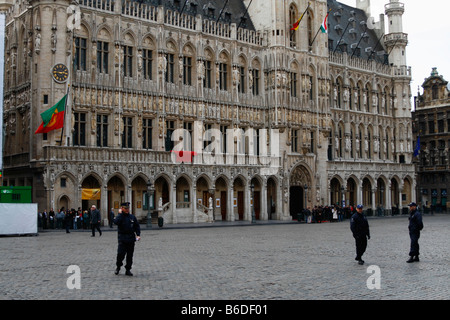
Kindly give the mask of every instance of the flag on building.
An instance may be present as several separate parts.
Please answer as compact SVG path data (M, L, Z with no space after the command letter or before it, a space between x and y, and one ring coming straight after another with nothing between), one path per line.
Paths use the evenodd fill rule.
M300 23L302 19L304 14L302 14L300 18L293 24L293 27L289 30L294 30L294 31L298 30L299 26Z
M308 3L308 5L306 9L300 17L293 25L293 27L289 30L294 31L298 30L299 26L300 23L303 17L307 12L308 8L310 7L310 3Z
M324 20L324 21L321 26L320 29L322 32L323 33L328 33L328 29L327 22L328 14L327 14Z
M419 155L420 151L420 134L417 138L417 140L413 155L415 157L417 157Z
M34 134L41 133L45 133L64 127L64 116L67 96L66 94L59 102L49 109L40 114L43 121L39 127Z

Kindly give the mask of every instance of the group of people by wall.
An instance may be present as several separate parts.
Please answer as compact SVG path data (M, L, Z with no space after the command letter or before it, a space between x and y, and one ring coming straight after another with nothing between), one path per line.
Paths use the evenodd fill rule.
M335 205L327 206L329 205L322 206L324 205L316 206L312 209L309 207L305 209L299 214L297 218L299 222L313 223L332 222L340 222L345 219L349 219L355 211L355 208L352 206L340 207L342 206Z
M73 209L66 209L63 207L58 211L56 213L52 207L48 213L45 208L42 212L38 212L38 229L66 229L66 231L71 229L75 230L80 229L91 229L91 210L82 210L79 206L78 210Z

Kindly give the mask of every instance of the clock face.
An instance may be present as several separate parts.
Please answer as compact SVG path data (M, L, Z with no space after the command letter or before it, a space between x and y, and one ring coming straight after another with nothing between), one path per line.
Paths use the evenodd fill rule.
M68 68L63 64L57 64L53 67L52 71L52 75L55 81L60 82L64 82L67 80L69 73Z

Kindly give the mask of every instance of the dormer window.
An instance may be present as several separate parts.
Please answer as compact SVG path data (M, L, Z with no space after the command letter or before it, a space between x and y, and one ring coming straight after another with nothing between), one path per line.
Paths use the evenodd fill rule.
M433 85L432 90L432 99L435 100L439 99L439 89L437 85Z

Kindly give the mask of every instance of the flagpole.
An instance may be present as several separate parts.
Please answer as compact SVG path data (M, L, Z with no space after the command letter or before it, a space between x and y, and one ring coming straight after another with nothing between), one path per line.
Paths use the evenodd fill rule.
M321 29L320 27L318 30L319 31L317 31L315 36L309 46L311 47L315 40L318 34Z
M374 48L371 52L367 60L368 62L375 51L376 48L380 42L382 37L384 36L384 34L383 32L380 38L379 38L375 46L374 47Z
M221 10L218 18L216 22L217 23L218 23L226 6L227 6L229 0L228 0L224 3L226 4L224 5L222 10Z
M356 50L358 47L362 39L366 33L367 31L367 24L365 24L365 29L360 38L355 48L352 53L351 57L352 59L354 55L356 51Z
M239 24L236 29L236 31L238 30L242 23L242 19L246 17L245 16L248 12L248 10L250 6L251 5L253 0L251 0L248 6L247 7L245 12L241 18Z
M348 23L342 35L341 36L341 37L337 43L335 49L334 48L333 52L334 54L337 48L338 48L343 37L351 21L352 23L354 20L354 18L350 18L348 21Z
M308 6L307 7L301 16L298 22L298 24L300 23L310 6L310 2L308 2ZM292 37L293 32L297 31L296 30L292 30L291 28L290 40Z
M179 15L181 16L183 12L188 1L189 0L185 0L184 4L181 11L180 11Z
M311 47L313 43L314 43L316 38L319 33L319 32L321 29L322 25L321 25L316 33L315 38L314 36L312 43L311 41L310 47ZM331 8L328 12L326 17L325 18L324 23L329 14L330 11L331 13Z
M69 96L70 84L68 84L68 86L66 96L64 109L63 126L61 129L61 134L60 143L60 147L62 144L63 137L65 126L65 119L67 111L66 109Z

